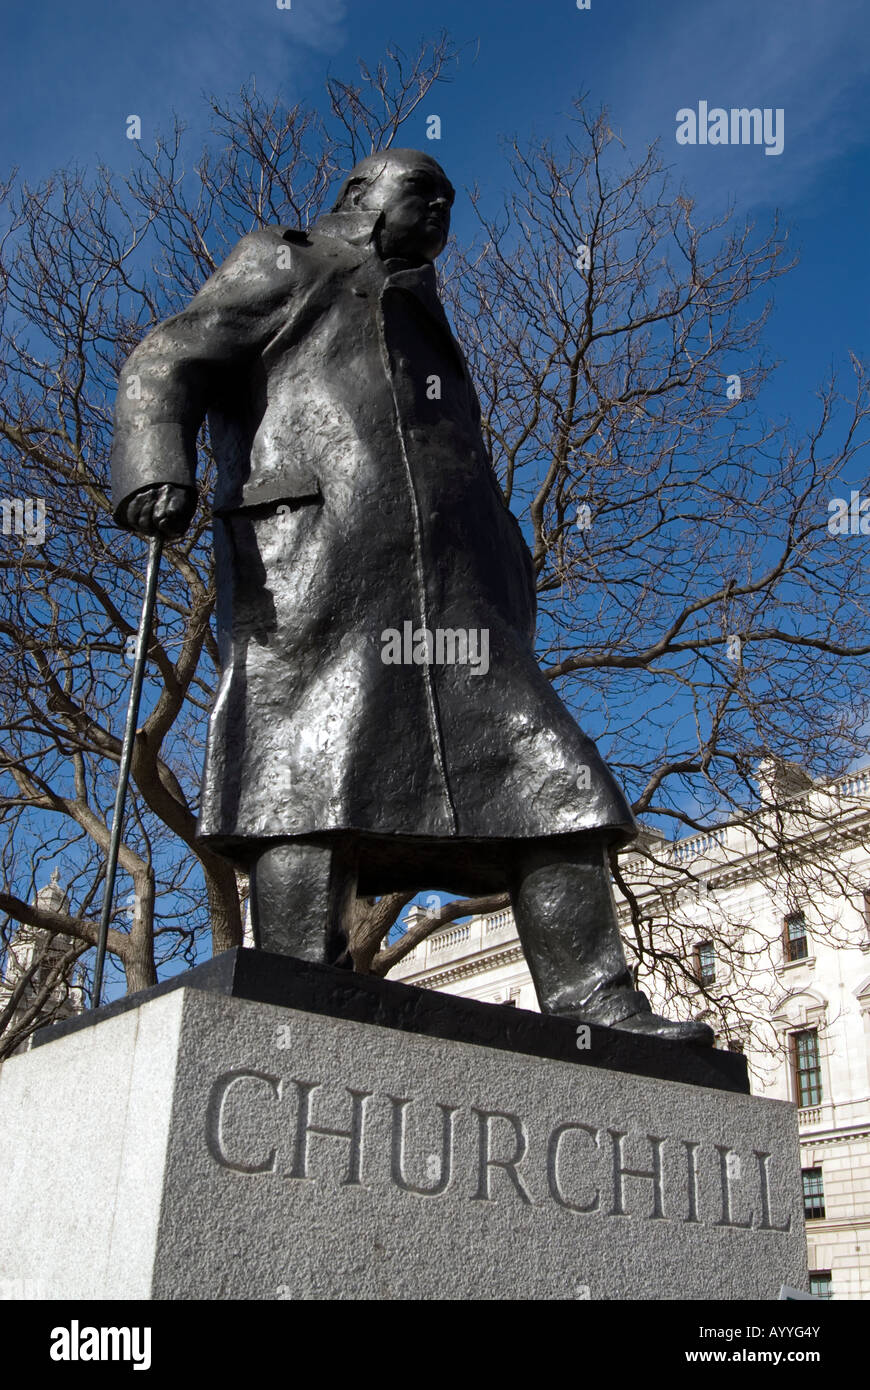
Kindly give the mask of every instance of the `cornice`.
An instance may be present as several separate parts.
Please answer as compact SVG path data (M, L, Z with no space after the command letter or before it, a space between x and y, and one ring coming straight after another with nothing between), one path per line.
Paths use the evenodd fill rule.
M495 948L489 953L478 956L470 960L459 961L452 965L433 973L422 969L419 973L421 978L425 978L426 983L425 987L435 989L445 984L491 971L501 965L512 964L525 959L522 949L518 942L514 945L510 945L501 949ZM417 982L413 977L404 977L402 983L413 984Z
M799 1139L801 1148L810 1148L818 1144L846 1144L859 1140L870 1140L870 1128L851 1131L815 1131L810 1134L800 1132Z
M636 898L642 903L655 895L673 901L688 897L701 901L707 893L698 893L698 887L710 889L713 884L719 890L753 881L761 883L765 880L767 870L777 862L776 850L763 849L750 854L737 852L731 861L706 866L697 873L695 881L673 881L682 866L676 864L662 866L671 871L672 877L659 884L635 883L627 871L625 877ZM870 825L870 813L864 812L858 825L854 820L844 827L827 825L814 836L809 833L787 841L791 851L806 860L811 849L833 840L832 851L837 852L863 845L866 836L858 832ZM617 904L620 918L630 918L630 907L624 901ZM656 870L657 864L648 865L651 873Z
M829 1232L844 1231L859 1229L866 1229L870 1224L870 1218L855 1216L854 1218L844 1217L830 1218L808 1218L806 1224L806 1234L808 1240L815 1238L822 1240L825 1234Z

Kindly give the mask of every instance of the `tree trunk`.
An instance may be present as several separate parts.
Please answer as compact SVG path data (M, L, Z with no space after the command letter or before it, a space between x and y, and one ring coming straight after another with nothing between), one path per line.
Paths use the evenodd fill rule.
M205 882L208 901L213 955L242 945L243 935L243 925L235 867L228 861L219 860L216 856L208 855L208 865L205 869ZM202 858L205 863L206 857L203 853Z

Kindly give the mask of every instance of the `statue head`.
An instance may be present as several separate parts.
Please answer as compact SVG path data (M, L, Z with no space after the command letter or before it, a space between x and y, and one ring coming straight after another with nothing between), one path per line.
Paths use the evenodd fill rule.
M424 152L406 149L389 149L366 157L357 164L343 183L332 211L366 210L382 213L375 234L379 252L383 258L398 256L414 261L434 261L443 250L449 233L450 209L455 197L455 191L438 163Z

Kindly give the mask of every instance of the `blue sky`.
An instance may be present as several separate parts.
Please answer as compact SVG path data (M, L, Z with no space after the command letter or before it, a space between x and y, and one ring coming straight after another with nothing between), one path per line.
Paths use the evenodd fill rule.
M740 212L764 221L779 207L790 227L802 264L779 286L767 343L787 369L767 407L799 417L810 392L830 364L845 362L846 349L867 352L868 121L862 95L870 89L870 17L864 0L667 0L591 0L590 10L577 10L576 1L444 0L437 6L408 4L408 0L291 0L291 9L278 9L275 0L149 0L145 5L118 5L116 0L81 0L74 6L55 0L4 0L4 26L8 56L0 98L0 171L16 163L26 177L37 180L62 163L92 166L98 159L121 172L132 166L134 151L124 132L128 114L142 117L144 145L178 113L196 134L206 134L205 92L227 97L254 75L263 93L317 99L326 74L352 75L357 55L375 61L390 40L413 54L420 38L445 29L465 48L451 83L440 86L420 114L418 143L426 148L423 115L435 110L444 123L437 153L460 192L453 229L460 238L473 229L461 193L475 181L495 192L503 178L502 136L558 135L573 96L582 88L608 108L630 150L661 136L665 158L706 211L733 197ZM675 144L676 110L703 100L713 105L783 108L786 144L780 156L766 156L761 147L688 147Z
M575 0L444 0L436 6L405 0L291 0L291 9L278 9L275 0L151 0L134 6L113 0L3 0L6 61L0 96L0 175L14 166L32 183L59 166L104 163L123 174L135 164L135 149L125 136L127 116L140 115L145 146L178 114L200 138L207 134L206 93L228 98L254 76L263 95L319 101L327 73L351 78L357 57L376 62L391 41L413 55L422 37L434 38L443 27L464 49L451 81L436 88L402 141L435 152L459 192L452 230L463 239L475 229L462 192L475 182L494 195L504 181L503 138L557 137L566 129L571 100L582 90L610 109L613 125L634 155L660 137L665 160L708 214L729 202L764 227L779 208L802 262L775 286L775 311L765 336L770 353L784 368L765 402L767 410L804 424L812 416L812 392L831 366L845 367L848 350L868 356L868 118L864 96L870 88L870 13L865 0L614 0L591 0L591 9L579 11ZM711 106L783 108L785 137L782 155L766 156L762 147L684 147L675 143L676 112L704 100ZM436 146L425 139L425 115L442 118L442 139Z

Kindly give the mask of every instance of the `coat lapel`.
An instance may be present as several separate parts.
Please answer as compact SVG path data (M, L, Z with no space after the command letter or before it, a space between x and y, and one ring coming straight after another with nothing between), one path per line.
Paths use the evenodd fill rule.
M382 262L385 275L381 288L381 297L394 290L412 295L424 311L440 328L464 375L468 376L468 369L437 292L434 266L429 263L416 267L392 268L397 262ZM357 211L327 213L319 219L313 230L317 234L339 239L344 243L350 253L349 264L358 266L377 254L372 244L375 229L381 215L378 211Z
M434 266L428 263L422 266L403 269L388 273L381 291L382 298L391 291L400 291L411 295L440 329L458 364L463 377L468 377L467 365L437 292Z

